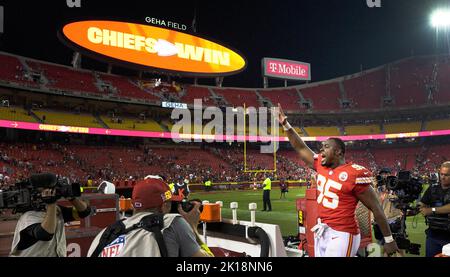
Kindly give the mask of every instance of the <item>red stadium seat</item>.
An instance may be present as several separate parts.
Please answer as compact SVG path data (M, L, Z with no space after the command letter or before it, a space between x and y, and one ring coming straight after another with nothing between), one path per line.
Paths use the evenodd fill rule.
M295 88L283 88L285 89L263 90L259 90L260 94L264 97L270 100L275 107L279 102L281 106L282 106L284 110L289 111L289 110L293 111L297 111L301 109L300 102L300 97Z
M206 106L216 106L216 105L208 88L204 87L192 86L188 86L186 92L186 94L181 98L181 102L189 104L193 104L195 99L200 99L202 100L202 104Z
M255 91L254 90L234 89L221 89L215 88L214 90L217 95L223 96L230 106L235 107L243 107L243 106L245 102L246 107L259 107L261 106L258 100L258 98Z
M305 88L300 89L302 95L305 100L312 100L312 106L314 111L322 111L326 110L331 111L336 111L341 110L340 102L338 101L342 99L340 94L338 82L332 82L334 83L323 84L316 86L312 86Z
M353 78L344 81L343 83L347 97L352 102L351 109L359 109L363 110L368 109L379 109L382 107L382 103L383 95L385 95L385 84L386 82L385 69L378 69L378 70Z
M49 81L46 85L47 87L65 90L72 90L78 92L101 93L98 87L95 86L95 80L94 76L91 71L83 70L76 70L65 66L27 60L27 64L35 71L42 73Z

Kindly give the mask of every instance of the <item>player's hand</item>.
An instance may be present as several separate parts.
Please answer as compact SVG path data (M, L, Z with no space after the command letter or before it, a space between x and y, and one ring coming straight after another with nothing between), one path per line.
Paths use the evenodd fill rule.
M281 107L280 103L278 103L277 118L279 121L281 125L287 118L287 117Z
M390 256L394 255L395 253L399 253L400 251L395 241L394 241L390 243L385 243L383 247L384 247L384 250L387 255Z

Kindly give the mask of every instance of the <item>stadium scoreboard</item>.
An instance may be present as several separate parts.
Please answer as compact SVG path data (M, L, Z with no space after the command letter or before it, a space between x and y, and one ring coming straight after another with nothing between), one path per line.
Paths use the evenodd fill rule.
M167 72L185 76L208 77L226 76L235 74L244 70L247 64L246 59L235 50L208 39L171 29L147 25L116 21L88 20L68 23L59 30L58 37L68 46L83 54L90 56L96 59L142 70Z

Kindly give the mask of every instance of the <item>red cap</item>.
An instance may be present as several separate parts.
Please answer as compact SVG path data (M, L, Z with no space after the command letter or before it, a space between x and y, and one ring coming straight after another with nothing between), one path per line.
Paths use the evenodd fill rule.
M153 208L157 208L161 206L164 202L173 200L173 199L170 187L163 180L159 178L149 178L137 182L133 189L132 196L132 203L135 208L146 209Z

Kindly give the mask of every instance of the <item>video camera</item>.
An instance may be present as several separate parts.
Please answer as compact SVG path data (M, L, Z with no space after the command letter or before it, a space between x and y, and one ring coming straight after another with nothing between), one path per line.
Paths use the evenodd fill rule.
M62 198L72 198L81 196L80 183L70 183L67 178L57 178L55 174L47 173L43 174L37 174L24 181L16 183L15 185L5 190L0 190L0 209L13 209L13 213L22 213L31 210L41 210L45 208L46 203L49 199L41 196L41 189L55 189L55 196L51 196L55 200Z
M382 186L386 186L387 189L392 190L397 197L391 200L396 208L404 210L405 209L413 210L418 209L409 205L419 198L423 188L423 180L418 177L412 176L411 172L403 170L398 172L397 176L388 176L385 178L379 175L376 177L378 184Z
M406 232L406 217L409 211L418 211L419 207L412 207L411 204L419 198L423 188L423 180L418 177L412 176L411 172L403 170L398 172L397 176L388 176L384 178L380 175L376 176L378 185L384 186L389 190L393 191L395 197L389 199L393 204L396 209L402 210L403 216L396 221L389 224L393 237L400 249L404 249L408 253L416 255L420 255L420 244L411 243ZM381 233L378 229L378 237L382 237ZM377 233L376 229L374 233Z

